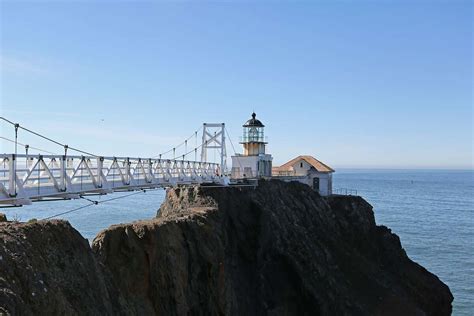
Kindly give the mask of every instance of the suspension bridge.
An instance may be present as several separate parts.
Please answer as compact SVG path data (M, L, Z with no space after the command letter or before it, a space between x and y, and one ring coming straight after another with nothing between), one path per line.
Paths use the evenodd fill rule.
M167 151L154 157L114 157L97 155L62 143L0 116L0 120L10 125L14 134L13 139L1 136L0 139L14 143L14 153L0 154L0 206L18 206L27 205L37 201L64 200L82 198L89 195L102 195L115 192L132 191L171 187L181 185L192 185L206 183L213 183L219 185L227 185L229 181L226 165L226 137L227 131L224 123L203 123L201 142L198 146L198 131L183 142ZM41 149L18 141L19 132L28 133L60 147L61 154ZM208 162L208 150L217 150L219 155L219 162ZM188 151L188 142L195 137L195 147ZM176 156L176 152L179 147L184 149L183 155ZM164 158L172 153L172 158ZM198 161L198 151L201 157ZM194 159L188 158L194 155ZM38 152L33 154L32 150Z

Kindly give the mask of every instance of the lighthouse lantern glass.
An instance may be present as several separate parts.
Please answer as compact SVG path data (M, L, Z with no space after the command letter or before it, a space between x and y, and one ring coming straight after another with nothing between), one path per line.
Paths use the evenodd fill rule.
M262 127L258 127L253 126L249 127L244 127L243 134L243 142L264 142L264 128Z

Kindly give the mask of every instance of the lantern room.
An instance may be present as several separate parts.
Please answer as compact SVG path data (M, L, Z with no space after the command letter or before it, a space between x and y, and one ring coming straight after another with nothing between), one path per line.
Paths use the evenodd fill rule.
M252 118L247 121L243 126L243 135L241 143L244 148L244 155L248 156L252 156L256 155L265 154L265 144L266 144L264 136L264 126L262 122L256 118L256 113L252 113Z

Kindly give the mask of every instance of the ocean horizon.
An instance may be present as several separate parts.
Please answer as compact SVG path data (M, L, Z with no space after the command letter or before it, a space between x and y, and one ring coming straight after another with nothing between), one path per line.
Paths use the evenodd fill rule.
M401 243L410 258L436 275L449 286L454 296L453 315L474 315L474 309L474 189L474 169L395 169L363 168L338 168L333 179L333 189L344 188L354 190L373 206L377 225L385 225L400 237ZM81 209L57 217L68 220L90 243L98 233L111 225L153 218L165 196L165 190L157 189L126 197L129 193L115 193L111 196L89 197L101 201L121 196L125 198ZM19 208L6 208L1 210L10 220L15 219L26 221L32 218L41 219L81 207L91 203L85 200L74 200L70 201L40 202Z

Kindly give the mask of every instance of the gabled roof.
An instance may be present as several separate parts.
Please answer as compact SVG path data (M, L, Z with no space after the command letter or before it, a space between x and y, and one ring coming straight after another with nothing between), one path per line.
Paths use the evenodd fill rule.
M297 157L278 167L272 168L276 171L293 171L293 170L292 166L299 162L301 161L299 160L303 160L305 161L313 167L319 172L335 172L335 170L318 160L311 156L307 155L301 155Z

